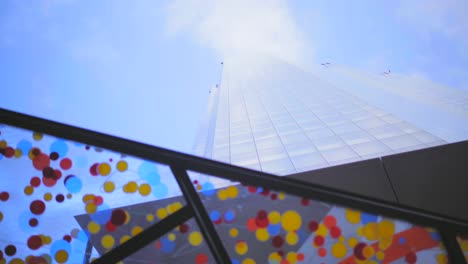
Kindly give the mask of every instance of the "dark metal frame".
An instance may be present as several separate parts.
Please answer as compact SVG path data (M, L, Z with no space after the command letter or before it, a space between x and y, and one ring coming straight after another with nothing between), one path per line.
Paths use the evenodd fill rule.
M450 263L465 263L463 253L457 243L455 234L468 234L468 221L445 216L423 210L363 196L336 189L285 177L280 177L270 174L239 167L149 145L43 119L6 110L0 108L0 123L43 133L62 138L112 150L170 166L188 204L170 217L171 222L166 221L169 217L145 230L137 236L110 251L92 263L114 263L119 261L163 235L193 216L196 218L202 233L214 257L218 263L230 263L230 259L206 212L187 174L188 170L238 182L249 185L265 187L276 191L280 191L309 199L314 199L329 203L403 220L422 226L432 227L438 230L447 249Z

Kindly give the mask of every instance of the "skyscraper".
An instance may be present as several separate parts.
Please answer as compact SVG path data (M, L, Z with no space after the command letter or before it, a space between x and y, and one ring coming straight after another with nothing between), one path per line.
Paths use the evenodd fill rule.
M327 64L311 73L289 64L269 58L263 58L257 65L244 60L225 61L221 85L211 90L209 107L193 153L220 161L280 175L284 175L397 153L443 144L446 140L410 122L416 118L410 114L401 116L394 114L400 112L396 103L392 109L383 109L369 100L368 96L348 87L342 80L347 80L354 72ZM381 93L380 99L385 100L385 90L375 86L375 93ZM355 87L362 84L348 81L349 86ZM371 82L361 75L361 83Z

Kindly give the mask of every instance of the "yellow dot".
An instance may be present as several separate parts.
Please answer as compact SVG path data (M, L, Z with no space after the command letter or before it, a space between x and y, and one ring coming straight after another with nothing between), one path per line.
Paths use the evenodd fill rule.
M29 196L29 195L33 194L34 190L35 189L31 186L26 186L24 189L24 193Z
M157 210L156 214L159 219L165 219L163 218L167 217L167 212L165 208L161 208Z
M94 201L95 197L93 194L88 194L84 195L82 199L84 203L86 203Z
M168 213L171 214L175 212L181 208L182 208L182 204L179 202L174 202L176 203L169 204L166 208Z
M101 240L101 244L104 248L108 249L113 247L115 241L114 240L113 236L108 234L106 235L104 235Z
M131 237L127 235L125 235L121 237L120 242L122 244L129 240Z
M393 222L388 220L382 220L382 221L378 223L378 237L381 239L387 239L393 237L393 236L395 232L395 226Z
M87 203L85 209L88 214L93 214L97 211L97 207L96 204L92 203L88 203L88 205Z
M290 251L292 252L288 252L288 255L287 253L286 258L289 262L290 263L292 264L297 262L297 256L296 252Z
M384 252L380 251L379 250L376 254L376 256L377 260L378 260L382 261L385 257L385 256Z
M154 216L151 214L147 214L146 218L148 222L150 222L154 221Z
M321 224L323 223L319 224L318 228L315 232L316 235L319 235L325 237L326 235L327 237L328 231L327 227L323 224Z
M131 218L130 214L126 211L125 212L126 215L125 222L124 224L128 224L129 223Z
M380 250L384 251L385 250L391 246L393 241L393 239L391 238L386 238L388 239L383 239L379 240L379 244L378 245Z
M345 241L345 237L344 236L340 236L339 238L339 242L344 243Z
M44 194L44 200L46 201L50 201L52 198L53 197L51 193L48 193Z
M109 193L113 192L115 188L115 184L111 181L106 181L104 184L104 191L108 193Z
M468 240L461 240L459 241L460 247L461 247L463 251L468 251Z
M0 212L0 223L3 219L3 214L4 213Z
M146 196L150 194L151 190L151 186L149 184L145 183L141 185L140 185L139 189L139 193L143 196Z
M281 220L281 216L279 212L275 211L271 211L268 215L269 223L274 225L279 223Z
M357 228L356 232L358 236L363 236L363 227L361 226Z
M230 236L233 237L237 237L238 235L238 229L234 228L231 228L229 231Z
M274 252L269 255L269 260L272 261L277 261L279 263L281 260L282 259L278 252Z
M248 247L247 243L243 241L240 241L236 243L235 249L237 254L242 255L246 254L248 251Z
M244 260L243 260L242 264L256 264L256 263L253 259L249 258L248 258Z
M365 225L363 229L363 234L365 238L372 241L377 239L378 237L378 227L377 223L373 222L370 222Z
M138 187L137 183L135 181L131 181L129 182L125 185L124 186L123 188L124 192L129 193L133 193L137 191Z
M297 234L295 233L297 232L288 232L286 235L286 240L287 244L292 245L296 245L298 241L298 239L299 239Z
M447 256L445 254L441 253L442 254L438 254L436 258L437 259L437 263L440 264L447 264L449 263L448 260Z
M194 246L198 246L202 243L203 239L203 238L200 232L196 231L194 231L189 235L188 239L190 244Z
M364 247L364 248L362 252L363 256L367 259L369 259L374 255L375 251L373 247L371 246L368 246Z
M228 194L226 190L224 189L222 189L218 191L218 198L221 200L226 200L228 198Z
M13 258L15 259L10 260L9 264L24 264L24 261L23 260L18 258ZM5 262L6 264L6 261Z
M57 251L54 258L55 258L55 260L59 263L65 263L68 259L68 253L64 250L61 250Z
M110 174L111 170L111 166L107 163L104 162L104 163L99 164L98 169L99 174L103 175L101 176L106 176Z
M142 232L143 230L140 226L137 226L133 227L133 228L131 232L132 235L135 236Z
M123 172L127 170L128 166L127 162L123 160L122 160L118 162L116 166L118 171Z
M21 149L16 149L14 155L17 159L18 158L22 156L22 152Z
M100 225L97 223L93 221L92 221L90 222L89 222L87 227L89 232L93 234L95 234L99 232L100 230Z
M34 132L33 135L33 139L37 141L41 140L43 138L43 134L38 132Z
M278 199L280 200L284 200L285 198L285 193L281 192L278 194Z
M332 246L331 251L332 255L337 258L341 258L345 257L347 253L347 249L345 245L342 243L336 243Z
M348 245L352 248L353 248L358 244L358 240L356 238L352 237L348 239Z
M346 209L345 214L345 216L348 222L352 224L356 224L360 222L361 218L361 213L359 211L348 209Z
M258 228L256 231L256 238L260 241L264 241L268 240L269 236L268 232L266 228Z
M226 188L226 192L228 197L231 198L236 198L238 194L238 188L235 186L230 186Z
M173 241L177 238L176 237L174 233L170 233L169 235L168 233L168 240Z
M67 194L67 198L70 199L72 198L72 194Z
M0 148L4 149L5 148L7 147L7 142L5 140L1 140L3 141L0 141Z
M284 230L289 231L294 231L299 229L302 223L301 216L295 211L293 211L289 210L291 211L286 211L281 217L282 226Z

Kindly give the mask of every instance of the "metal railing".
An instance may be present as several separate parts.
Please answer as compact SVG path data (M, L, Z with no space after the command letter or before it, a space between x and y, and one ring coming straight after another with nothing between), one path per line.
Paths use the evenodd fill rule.
M312 199L386 216L410 222L417 225L435 228L440 234L444 245L447 250L450 263L465 263L465 259L462 251L456 240L456 235L468 235L468 221L453 218L414 208L363 196L348 192L286 177L281 177L186 154L88 130L39 118L6 110L0 108L0 123L43 133L99 147L167 165L170 167L187 202L186 206L140 233L124 243L114 248L92 262L94 264L102 264L115 263L124 259L193 217L197 222L204 237L217 263L231 263L229 256L220 239L187 173L188 170L254 186L260 186L294 195L308 199Z

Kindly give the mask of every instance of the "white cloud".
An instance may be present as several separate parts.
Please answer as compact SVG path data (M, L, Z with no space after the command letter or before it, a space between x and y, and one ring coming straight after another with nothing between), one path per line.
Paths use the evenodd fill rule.
M402 21L407 23L413 29L427 37L432 33L440 33L455 40L461 41L464 45L468 45L468 16L466 16L466 12L468 9L468 1L464 0L401 0L397 11L397 15Z
M295 64L303 64L306 46L304 40L303 34L296 24L288 7L286 0L175 0L168 5L168 28L171 33L189 32L201 44L213 49L220 55L224 57L247 55L253 53L265 53Z

